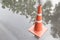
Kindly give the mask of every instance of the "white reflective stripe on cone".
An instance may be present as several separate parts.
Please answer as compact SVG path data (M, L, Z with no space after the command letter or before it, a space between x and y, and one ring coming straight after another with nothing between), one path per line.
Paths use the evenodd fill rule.
M36 21L34 22L40 23L43 21L41 20L40 21Z
M36 15L41 16L42 16L42 13Z

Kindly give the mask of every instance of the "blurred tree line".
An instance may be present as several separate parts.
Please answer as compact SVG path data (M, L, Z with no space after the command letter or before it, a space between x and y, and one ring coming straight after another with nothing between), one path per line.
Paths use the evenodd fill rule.
M37 3L33 0L17 0L19 1L13 0L2 0L2 8L5 8L3 9L8 8L10 9L8 10L12 10L14 14L15 11L18 15L18 13L21 15L25 15L27 19L30 15L31 19L31 21L34 21L36 16L37 10L38 9L33 6ZM56 4L54 9L52 9L53 5L52 5L51 1L46 1L46 2L43 6L43 19L47 25L48 24L50 20L52 22L50 22L53 26L51 28L51 34L52 34L54 38L60 37L60 2L57 4Z
M59 3L55 5L55 7L53 11L54 11L53 14L54 14L51 19L51 24L54 26L51 27L52 31L52 33L50 34L52 34L54 38L56 38L60 37L60 1Z
M34 6L36 2L33 0L34 1L30 0L17 0L19 1L13 0L2 0L2 8L6 8L6 7L10 9L8 10L12 10L12 11L17 13L18 14L19 13L21 15L25 15L28 19L28 16L31 16L32 20L33 20L36 14L36 8L35 10ZM34 15L34 16L33 17L33 15Z

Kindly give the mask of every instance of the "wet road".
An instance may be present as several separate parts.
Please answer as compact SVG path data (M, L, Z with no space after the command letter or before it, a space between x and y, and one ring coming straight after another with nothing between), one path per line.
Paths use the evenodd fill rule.
M34 35L29 32L28 29L28 28L32 26L32 23L29 23L29 19L26 19L25 17L18 15L20 16L12 14L12 17L11 15L7 14L3 15L6 17L1 19L5 19L6 20L1 20L0 27L0 40L38 40L35 36L34 38ZM50 31L50 26L52 25L49 24L45 26L49 29L48 30L43 36L43 38L42 36L39 40L49 40L47 39L52 40L57 40L59 39L54 39L50 33L51 29ZM8 20L4 18L7 18L8 17ZM8 15L10 16L6 16ZM2 14L1 15L2 17ZM14 15L14 16L13 17L13 15ZM22 18L22 19L21 20L21 18Z
M30 27L34 24L30 23L29 24L30 18L31 17L27 18L23 15L21 15L14 13L13 15L13 12L8 10L8 8L5 9L1 8L2 5L0 4L0 40L60 40L58 39L60 38L56 39L58 38L53 38L51 34L50 35L51 29L51 24L48 24L44 26L48 28L48 31L39 39L38 39L35 37L34 36L34 35L29 32L28 29Z

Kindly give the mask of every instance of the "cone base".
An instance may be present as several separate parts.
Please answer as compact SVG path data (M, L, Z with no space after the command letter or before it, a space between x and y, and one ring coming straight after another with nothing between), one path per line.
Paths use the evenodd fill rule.
M43 36L43 35L47 30L47 28L43 26L42 25L42 30L40 31L36 31L38 32L34 31L34 24L30 29L29 27L29 31L35 35L35 36L39 38Z

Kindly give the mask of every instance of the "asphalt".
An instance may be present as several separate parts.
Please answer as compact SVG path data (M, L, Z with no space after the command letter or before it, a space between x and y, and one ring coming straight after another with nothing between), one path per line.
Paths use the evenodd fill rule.
M25 17L25 16L18 15L16 14L11 14L13 15L9 14L0 14L1 15L0 19L1 17L0 22L0 40L49 40L47 39L51 40L55 40L50 33L50 26L52 25L49 24L44 27L47 27L48 28L47 32L40 38L39 39L34 36L33 34L28 31L28 29L34 24L30 23L29 22L30 19Z
M13 12L8 10L9 9L4 9L0 7L0 40L59 40L54 38L53 38L51 34L50 35L51 29L50 30L51 26L50 24L44 26L49 29L47 31L41 38L38 39L31 33L27 30L34 24L30 23L29 24L30 18L26 18L25 15L13 14ZM1 4L0 3L0 5L1 5Z

